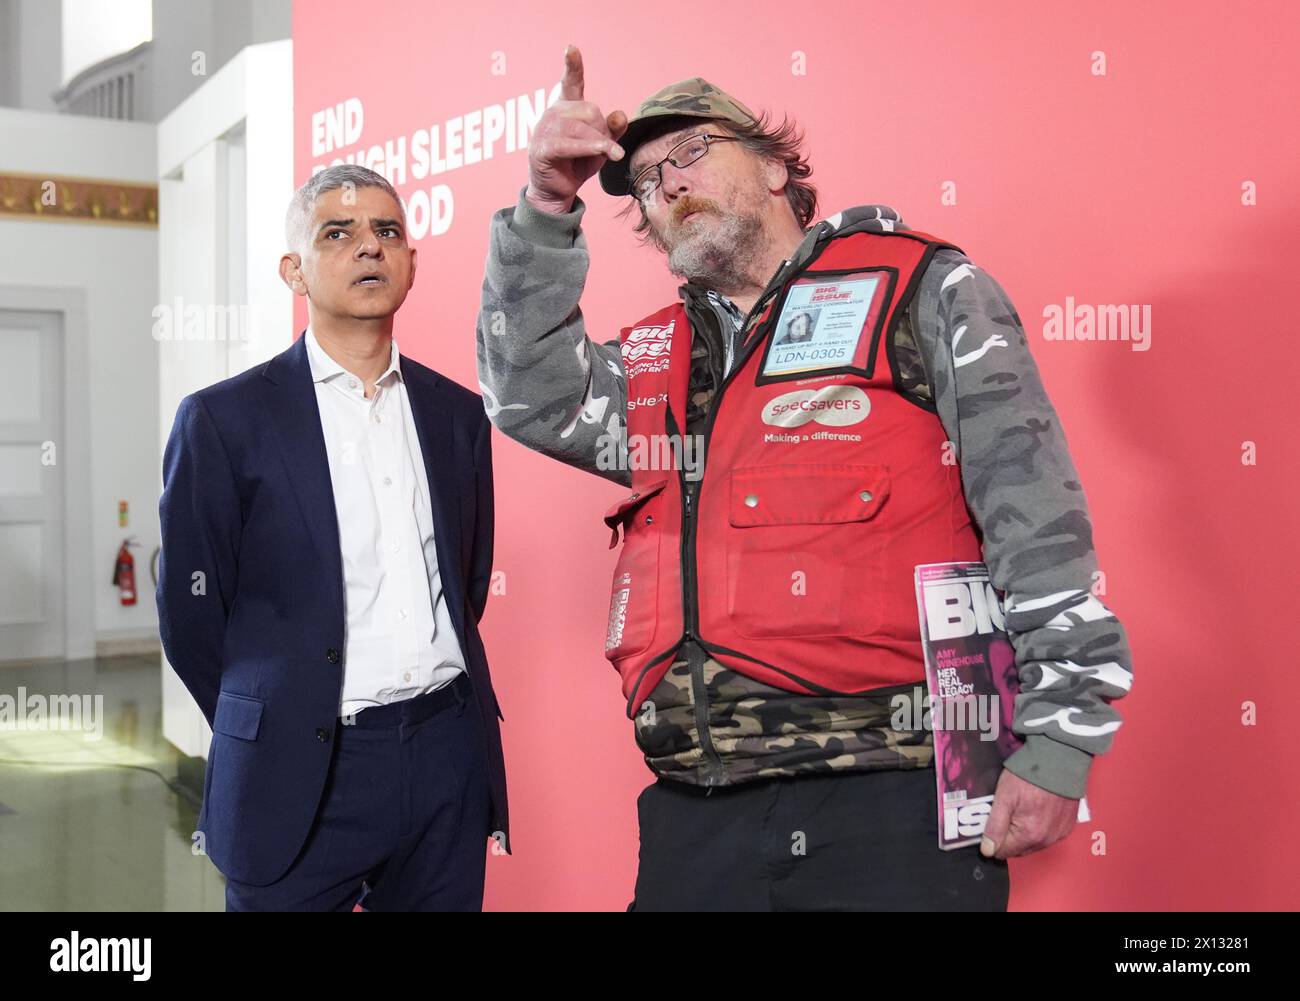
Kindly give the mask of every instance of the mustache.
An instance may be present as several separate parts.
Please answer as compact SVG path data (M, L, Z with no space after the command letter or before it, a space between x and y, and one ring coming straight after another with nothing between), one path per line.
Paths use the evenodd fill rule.
M720 209L716 202L710 199L687 195L677 202L670 215L670 223L674 227L683 221L684 217L693 212L710 212L719 213Z

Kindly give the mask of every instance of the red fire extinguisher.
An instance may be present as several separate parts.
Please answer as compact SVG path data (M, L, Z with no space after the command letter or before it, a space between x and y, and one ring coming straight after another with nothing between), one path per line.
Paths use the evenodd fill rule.
M117 554L113 579L113 583L119 590L119 596L120 604L126 606L137 604L137 598L135 581L134 560L129 550L130 546L136 544L129 538L124 540Z

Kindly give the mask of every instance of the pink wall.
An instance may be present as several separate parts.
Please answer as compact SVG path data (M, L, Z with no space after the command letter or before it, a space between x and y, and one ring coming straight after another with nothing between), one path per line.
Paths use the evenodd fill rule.
M1094 819L1051 850L1012 863L1012 909L1286 908L1300 899L1292 835L1300 821L1295 782L1281 758L1294 657L1277 646L1297 555L1293 325L1283 298L1297 289L1290 259L1300 218L1296 45L1300 16L1289 2L1240 5L998 2L648 4L635 22L627 5L556 2L547 4L311 1L295 4L296 177L305 181L314 165L406 135L431 125L556 83L567 41L585 53L588 99L630 112L643 96L674 80L701 74L754 107L790 112L806 127L824 216L853 203L892 204L912 226L954 241L1002 284L1016 305L1067 433L1092 511L1107 601L1129 629L1136 680L1113 751L1097 761L1088 795ZM493 909L623 909L630 900L637 855L635 796L651 777L634 745L614 672L601 654L613 557L600 516L620 488L531 453L496 435L497 559L508 593L490 598L484 632L503 708L516 854L489 858L487 906ZM444 183L454 195L454 219L447 233L420 240L420 276L396 326L403 352L475 388L475 325L490 213L513 202L526 177L526 153L500 149L489 160L398 186L404 196ZM639 248L594 180L584 190L592 266L582 311L599 339L673 299L676 285L652 250ZM1150 350L1124 342L1046 341L1042 310L1071 298L1077 303L1151 306ZM352 97L364 103L360 142L322 157L312 155L311 115ZM1259 726L1241 725L1243 700L1258 704ZM1257 443L1258 465L1242 464L1244 441ZM955 182L957 204L941 204L943 183ZM1258 205L1243 205L1243 183L1256 184ZM1095 51L1105 52L1106 75L1092 74ZM1106 855L1091 852L1096 831L1106 834ZM807 74L791 72L802 51Z

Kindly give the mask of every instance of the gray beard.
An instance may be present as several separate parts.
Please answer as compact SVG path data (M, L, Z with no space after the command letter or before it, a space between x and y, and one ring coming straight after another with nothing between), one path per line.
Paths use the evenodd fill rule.
M667 254L667 264L671 273L703 287L726 293L737 291L753 284L753 267L763 243L763 224L760 218L733 214L722 217L718 225L711 233L685 236Z

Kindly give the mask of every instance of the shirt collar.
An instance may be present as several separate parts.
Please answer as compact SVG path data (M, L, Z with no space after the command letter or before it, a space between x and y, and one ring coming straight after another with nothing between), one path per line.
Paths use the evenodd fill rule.
M309 324L304 336L313 382L317 383L327 381L341 374L350 374L321 347ZM384 373L376 380L376 384L384 383L393 372L398 379L402 379L399 348L394 338L390 346L390 362Z

